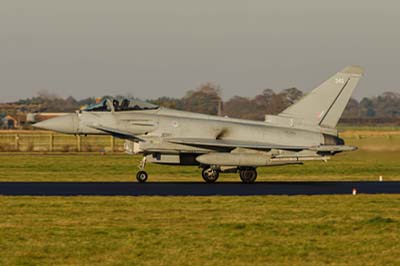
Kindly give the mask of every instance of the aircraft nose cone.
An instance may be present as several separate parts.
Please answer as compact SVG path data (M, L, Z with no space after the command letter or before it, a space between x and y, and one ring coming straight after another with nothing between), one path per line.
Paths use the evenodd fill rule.
M58 117L49 119L42 122L37 123L33 125L34 127L53 131L69 134L74 134L78 133L78 118L77 114L69 114L62 116Z

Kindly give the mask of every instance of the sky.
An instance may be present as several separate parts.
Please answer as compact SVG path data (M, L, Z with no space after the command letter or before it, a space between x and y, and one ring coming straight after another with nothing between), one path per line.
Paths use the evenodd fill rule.
M375 96L387 91L400 92L399 78L400 62L400 1L337 0L333 1L309 0L296 1L280 0L276 1L254 0L175 0L163 1L145 0L115 1L93 0L70 0L66 1L48 0L2 0L0 11L0 103L33 96L44 90L64 97L71 96L80 99L85 97L112 94L129 95L145 99L162 96L181 97L190 89L194 89L207 82L219 84L224 100L236 95L252 97L268 87L277 91L291 87L296 87L304 91L309 91L347 65L356 64L365 67L365 75L355 92L354 96L359 99L365 96Z

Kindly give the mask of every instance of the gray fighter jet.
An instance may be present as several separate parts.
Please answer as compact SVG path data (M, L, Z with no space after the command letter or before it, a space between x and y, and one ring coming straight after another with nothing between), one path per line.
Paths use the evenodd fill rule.
M357 147L345 146L343 140L339 138L336 126L363 72L360 66L349 66L339 72L309 93L303 98L277 115L266 115L265 121L253 121L200 114L169 109L131 99L120 100L105 99L101 103L77 112L38 123L35 127L71 134L108 134L125 140L125 151L130 154L144 154L136 177L139 182L145 182L149 175L144 171L146 162L163 164L196 165L202 168L202 178L210 184L218 179L220 173L229 172L238 172L243 183L253 183L257 177L257 168L295 164L300 164L308 160L326 160L337 153L355 150Z

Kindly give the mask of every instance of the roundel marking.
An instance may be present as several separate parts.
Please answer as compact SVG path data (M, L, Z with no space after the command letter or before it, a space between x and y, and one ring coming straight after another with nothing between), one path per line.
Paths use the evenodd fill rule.
M177 121L173 121L172 124L173 127L175 128L179 127L179 123Z

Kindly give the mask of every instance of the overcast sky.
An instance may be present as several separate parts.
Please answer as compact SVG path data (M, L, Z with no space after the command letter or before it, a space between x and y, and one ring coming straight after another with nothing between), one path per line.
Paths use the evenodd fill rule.
M187 91L209 81L220 85L225 99L233 95L252 96L267 88L279 90L295 86L305 91L310 90L336 72L349 64L360 64L366 69L366 75L355 92L356 97L377 95L385 91L400 91L400 1L337 0L333 1L309 0L295 1L237 0L171 0L167 1L137 0L126 1L74 0L63 1L49 0L22 1L2 0L0 10L0 102L10 101L35 95L38 91L47 90L62 96L72 96L79 98L109 94L128 94L145 99L161 96L182 96Z

